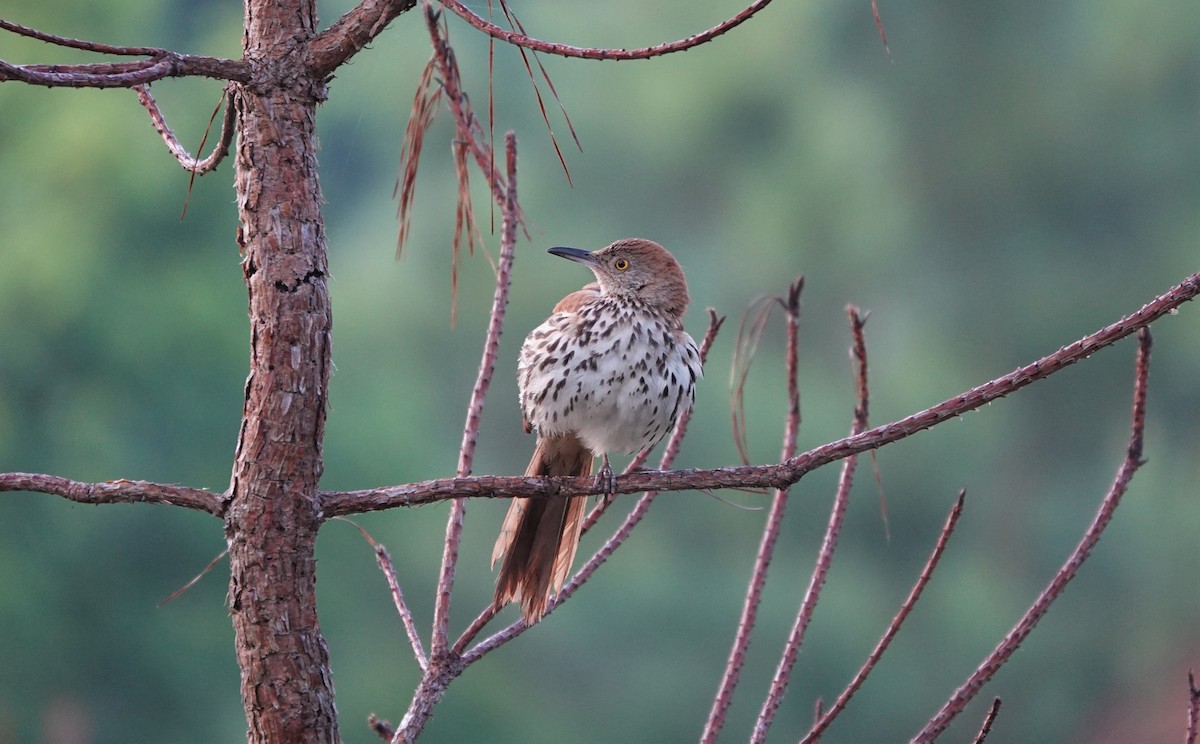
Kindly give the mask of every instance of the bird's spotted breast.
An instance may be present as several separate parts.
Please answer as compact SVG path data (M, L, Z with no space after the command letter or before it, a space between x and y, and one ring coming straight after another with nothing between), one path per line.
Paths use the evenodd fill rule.
M683 330L678 320L632 301L596 296L570 312L558 312L529 334L521 351L518 373L522 411L527 422L543 436L574 433L594 452L631 454L653 446L667 434L678 417L693 405L695 384L702 372L695 343Z

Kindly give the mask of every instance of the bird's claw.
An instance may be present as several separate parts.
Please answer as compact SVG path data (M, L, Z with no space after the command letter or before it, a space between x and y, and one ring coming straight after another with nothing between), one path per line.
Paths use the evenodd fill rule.
M604 456L602 466L596 477L595 486L601 490L602 496L606 505L610 503L616 494L616 477L610 466L607 456Z

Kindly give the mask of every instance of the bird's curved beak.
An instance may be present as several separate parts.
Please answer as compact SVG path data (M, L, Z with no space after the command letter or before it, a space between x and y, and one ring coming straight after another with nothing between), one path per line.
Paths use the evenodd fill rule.
M548 253L574 261L589 265L594 264L595 260L590 251L569 247L560 247L556 246L548 249Z

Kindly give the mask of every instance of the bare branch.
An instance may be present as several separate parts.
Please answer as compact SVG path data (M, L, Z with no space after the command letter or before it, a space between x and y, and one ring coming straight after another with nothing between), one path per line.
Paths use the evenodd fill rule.
M701 744L715 743L722 728L737 685L756 622L757 612L765 585L769 566L780 530L786 506L788 493L786 488L777 488L773 495L770 509L763 530L731 650L700 739ZM787 301L782 303L787 315L787 341L786 364L788 400L789 404L785 424L781 460L787 460L794 456L800 423L800 406L798 382L798 359L800 296L803 286L803 277L798 277L790 286ZM767 310L759 314L760 320L756 322L755 345L766 322L771 305L764 305ZM739 332L738 346L741 346L744 323Z
M233 138L235 127L236 113L228 91L223 96L225 111L218 141L212 153L203 160L191 156L180 142L167 123L156 102L146 86L137 85L133 87L139 101L150 115L152 124L164 141L168 149L184 169L196 175L212 172L227 155Z
M310 69L314 75L323 77L328 75L363 49L376 37L383 32L389 23L403 13L415 7L417 0L365 0L340 18L332 25L309 42L311 57Z
M1001 698L996 697L991 704L973 744L983 744L988 736L1000 709L1001 705Z
M507 185L501 234L501 247L492 308L479 369L469 405L461 443L458 470L460 476L470 475L483 407L495 368L511 282L511 270L515 252L517 217L517 154L515 133L510 131L506 136L506 157ZM448 637L450 604L466 502L460 498L452 502L446 533L445 545L434 610L434 622L431 652L435 657L445 653Z
M395 732L394 727L388 722L378 718L375 714L371 713L368 718L368 726L386 741L390 741Z
M0 29L19 35L58 46L111 55L122 56L154 56L165 52L165 50L149 47L137 47L115 46L51 34L0 18Z
M1145 306L1102 329L1025 366L902 419L815 448L777 465L729 467L704 470L644 471L617 478L615 493L736 488L788 487L813 470L852 455L876 449L973 410L1068 367L1163 317L1200 293L1200 274L1194 274ZM431 503L459 496L505 498L518 496L540 498L600 494L604 489L591 478L511 476L481 476L469 478L448 478L366 490L322 492L325 517Z
M828 524L808 586L785 644L776 671L754 727L750 741L759 744L765 740L790 680L791 673L826 579L844 520L857 463L857 455L844 459ZM865 321L857 308L850 306L848 310L853 338L852 357L856 362L855 377L857 404L853 415L852 434L860 433L868 427L868 403L869 399L867 355L863 329ZM789 354L789 367L795 364ZM789 313L789 326L793 317Z
M1126 455L1108 492L1104 498L1097 514L1073 552L1030 607L982 663L952 695L939 711L911 741L915 744L928 744L936 739L1018 648L1059 596L1087 558L1112 518L1136 471L1143 462L1142 456L1145 410L1151 339L1150 330L1142 328L1138 336L1139 343L1136 364L1131 431Z
M479 16L458 0L438 0L442 5L477 29L494 38L524 48L561 56L598 60L615 60L646 59L675 52L684 51L708 42L742 24L770 4L771 0L756 0L733 17L711 28L680 40L632 50L624 49L585 48L538 40L524 34L502 28Z
M1185 739L1185 744L1196 744L1200 739L1200 686L1197 686L1196 679L1193 671L1189 670L1188 679L1189 694L1187 723Z
M0 474L0 492L23 491L36 492L61 496L77 503L90 504L131 503L154 503L174 505L205 512L223 518L226 504L224 495L212 493L206 490L168 484L121 479L98 483L79 482L52 475L13 472Z
M419 667L424 672L428 667L428 662L423 645L399 583L391 556L386 547L379 543L360 525L344 517L338 518L355 527L372 548L376 556L376 560L387 581L397 612L401 619Z
M67 65L15 65L0 59L0 82L15 81L48 87L105 88L134 87L170 77L200 76L242 82L249 81L249 67L242 61L182 54L165 50L151 50L152 54L148 59L132 62Z
M919 575L917 580L881 638L851 681L828 710L820 715L810 732L801 740L800 744L814 744L823 732L841 712L864 682L890 644L923 592L939 562L963 509L966 491L960 491L955 504L942 528L932 553Z

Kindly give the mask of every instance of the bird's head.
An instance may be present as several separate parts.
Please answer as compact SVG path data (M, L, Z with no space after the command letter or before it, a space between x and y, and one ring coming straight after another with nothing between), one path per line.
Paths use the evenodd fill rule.
M548 252L586 265L592 270L599 284L602 294L631 298L679 317L683 315L690 300L683 271L676 259L662 246L650 240L634 238L619 240L596 252L566 247L552 247Z

